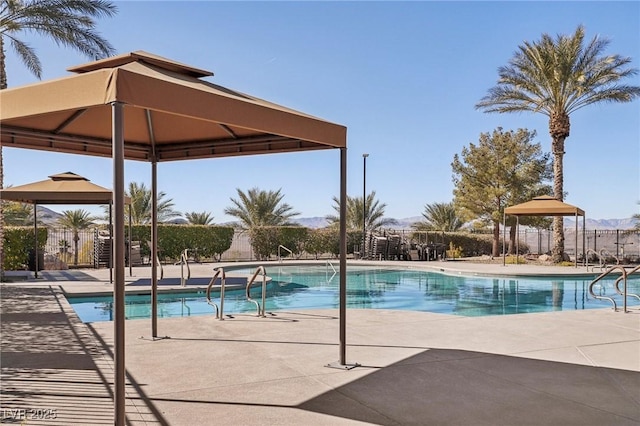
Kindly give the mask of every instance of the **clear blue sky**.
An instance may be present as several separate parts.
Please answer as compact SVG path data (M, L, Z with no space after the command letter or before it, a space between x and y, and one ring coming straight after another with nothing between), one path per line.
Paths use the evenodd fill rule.
M368 153L366 184L386 206L386 217L403 218L421 215L426 204L452 201L452 156L500 125L505 130L524 128L537 131L537 140L546 152L551 150L547 118L541 114L484 114L473 107L497 81L497 67L506 65L521 42L539 40L542 34L570 34L582 23L590 40L595 34L612 40L607 52L632 57L634 68L640 68L640 2L180 2L117 2L118 16L100 21L98 29L121 54L140 49L216 73L208 80L348 127L348 196L363 196L363 153ZM178 211L211 211L216 223L234 220L223 213L238 189L282 190L285 201L304 217L333 215L332 197L339 195L339 150L332 151L162 163L158 165L159 189L173 199ZM587 107L571 115L571 135L567 140L564 170L566 201L583 208L592 219L628 218L639 210L640 191L640 101L627 104L604 104ZM4 148L5 185L19 185L45 179L50 174L71 171L82 175L99 185L112 187L110 159ZM65 76L68 67L89 61L84 56L34 35L22 35L37 51L44 66L43 80ZM37 82L6 44L9 87ZM126 162L125 180L150 183L149 163ZM639 75L627 82L640 86Z

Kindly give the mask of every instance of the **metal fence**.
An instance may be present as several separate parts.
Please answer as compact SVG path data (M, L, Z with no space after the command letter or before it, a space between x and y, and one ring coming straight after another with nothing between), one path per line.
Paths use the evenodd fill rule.
M44 255L45 269L62 269L77 267L109 267L110 242L108 232L97 228L81 230L77 233L77 241L72 230L63 228L49 228L47 241ZM640 259L640 231L632 230L586 230L583 237L583 231L579 230L577 249L575 243L575 228L565 228L565 252L575 259L576 252L580 258L590 250L599 253L603 250L621 260L636 262ZM519 235L520 253L549 254L553 244L552 230L520 230ZM236 231L230 248L219 259L226 262L255 260L248 233L244 231ZM417 233L411 230L384 230L386 234L400 235L404 242L434 243L445 242L446 233L438 232ZM316 259L315 255L302 252L296 259ZM140 263L149 264L149 257L141 257ZM332 258L332 254L325 254L320 258ZM197 259L203 261L211 261L214 259Z
M586 230L578 229L578 244L576 248L576 228L564 228L565 242L565 251L570 257L575 258L576 253L581 259L585 252L590 253L590 250L599 253L603 251L609 255L617 257L621 262L624 258L637 264L640 257L640 230ZM549 229L521 229L518 235L520 253L529 253L535 255L550 254L553 244L553 231ZM442 243L446 241L446 232L417 232L410 230L387 230L387 234L395 233L399 234L408 241L424 243ZM506 228L507 240L509 239L509 228ZM501 243L503 238L503 229L500 233Z

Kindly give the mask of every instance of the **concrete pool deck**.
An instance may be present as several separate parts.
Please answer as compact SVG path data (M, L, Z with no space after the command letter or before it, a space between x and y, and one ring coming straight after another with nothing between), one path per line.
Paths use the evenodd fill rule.
M350 370L326 367L339 360L339 323L337 310L279 311L265 319L243 314L221 322L212 316L161 319L157 322L160 339L150 339L151 320L126 321L127 419L130 424L186 425L203 424L325 425L352 424L412 425L625 425L640 424L640 309L634 298L628 313L614 312L606 301L601 309L480 317L468 317L407 311L347 310L347 363L361 365ZM44 279L2 285L2 385L1 402L3 422L19 424L21 413L33 417L54 409L57 419L28 419L26 424L112 424L113 324L109 322L82 324L64 297L64 292L110 291L109 270L85 270L56 274L41 273ZM466 262L397 262L401 266L446 268L447 273L519 276L585 274L585 268L520 265L470 264ZM217 264L191 265L192 277L206 277ZM128 283L150 276L150 268L135 268L132 278L125 274ZM165 277L179 278L179 265L165 268ZM355 262L349 264L395 266L395 262Z

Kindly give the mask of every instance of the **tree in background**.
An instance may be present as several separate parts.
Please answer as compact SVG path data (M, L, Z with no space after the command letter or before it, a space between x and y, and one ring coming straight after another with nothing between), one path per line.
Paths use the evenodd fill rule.
M73 233L74 249L74 265L78 266L78 256L79 252L78 248L79 236L79 231L90 227L93 223L93 219L88 211L79 209L75 210L66 210L62 212L62 216L57 221L60 226L71 229Z
M185 219L190 223L188 224L197 225L212 225L214 217L208 212L205 211L200 213L196 212L188 212L184 214Z
M364 227L367 231L374 231L385 226L389 226L397 224L397 220L384 217L386 204L382 203L375 199L376 192L374 191L367 195L365 204L363 209L363 197L351 197L347 196L346 217L346 226L347 230L362 230L364 221L363 214L366 210L366 223ZM326 218L330 226L338 226L340 221L340 201L337 197L333 197L334 206L333 207L338 215L327 215Z
M636 74L638 69L626 67L631 63L631 58L614 55L603 55L609 41L596 36L585 45L585 30L580 25L572 36L558 35L555 40L547 34L543 34L541 40L533 43L527 42L520 46L507 66L498 68L499 81L475 107L486 112L519 112L526 111L545 114L549 117L549 132L552 138L553 168L553 193L555 198L562 201L564 197L563 170L564 142L570 134L570 113L588 105L604 102L630 102L640 96L640 87L623 84L623 80ZM562 261L564 253L563 217L555 217L553 229L554 243L552 254L555 263Z
M234 206L223 209L225 214L235 217L240 220L241 226L245 229L250 229L260 226L287 226L294 225L290 219L298 215L289 204L282 202L285 194L281 194L281 189L274 191L266 191L255 188L250 189L245 193L237 187L238 199L230 198Z
M70 47L93 59L99 59L113 54L114 48L95 31L95 18L114 16L118 9L110 2L103 0L3 0L0 5L0 89L7 89L6 58L4 43L6 38L26 67L40 80L42 70L42 66L34 49L18 38L21 33L36 33L52 40L55 44ZM0 242L4 241L4 229L3 206L0 201ZM0 145L0 189L4 188L2 145ZM0 282L4 277L4 251L0 249Z
M536 135L535 131L523 130L503 132L501 127L491 133L481 133L478 145L472 143L463 149L460 156L456 154L452 163L454 190L454 205L466 219L479 219L489 221L493 224L493 243L492 250L493 256L499 256L500 226L505 207L517 204L539 195L549 193L551 188L543 183L551 178L551 166L549 162L549 155L542 152L540 144L532 142Z
M152 217L152 191L146 187L144 183L130 182L128 190L125 195L131 198L131 203L130 208L125 208L126 221L131 215L131 221L133 225L138 225L151 223ZM157 216L158 222L167 222L172 219L180 217L181 213L173 209L174 204L172 199L165 199L166 195L164 192L160 191L157 198Z
M33 205L24 203L9 201L4 201L4 220L6 225L11 226L28 226L33 224L34 217L33 216Z
M451 232L460 230L464 224L464 222L457 213L453 202L447 203L437 203L427 204L423 213L422 214L425 220L417 222L412 225L412 228L417 231L432 231L436 230L441 231L447 231Z

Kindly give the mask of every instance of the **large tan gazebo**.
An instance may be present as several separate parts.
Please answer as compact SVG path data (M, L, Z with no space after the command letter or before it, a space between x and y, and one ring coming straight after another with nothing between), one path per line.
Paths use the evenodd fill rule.
M0 133L3 146L109 157L113 158L114 253L115 423L121 426L125 422L124 305L124 159L151 162L151 187L153 196L152 259L157 251L157 162L272 153L282 153L326 149L340 149L340 362L345 367L346 254L346 127L323 120L204 80L214 73L141 51L137 51L71 68L74 75L0 91ZM152 337L157 338L157 271L152 267Z
M551 196L538 196L527 202L509 207L505 208L504 212L503 227L503 236L505 243L503 243L503 265L506 264L506 215L511 215L516 216L517 222L517 227L519 227L519 220L520 216L574 216L576 225L575 240L576 253L575 258L575 265L577 268L578 231L578 216L582 216L583 220L583 251L584 253L585 212L581 209L575 206L563 202ZM516 243L518 246L518 240L516 237ZM516 253L519 251L517 247Z

